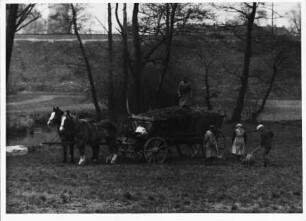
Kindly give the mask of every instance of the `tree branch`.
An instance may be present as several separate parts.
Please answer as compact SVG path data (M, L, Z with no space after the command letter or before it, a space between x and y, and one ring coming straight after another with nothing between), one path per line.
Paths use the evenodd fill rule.
M25 27L39 18L40 17L36 17L34 18L25 24L17 28L16 31L17 32L21 29Z
M107 34L108 32L107 28L103 25L101 21L95 16L95 18L98 22L103 28L106 32Z

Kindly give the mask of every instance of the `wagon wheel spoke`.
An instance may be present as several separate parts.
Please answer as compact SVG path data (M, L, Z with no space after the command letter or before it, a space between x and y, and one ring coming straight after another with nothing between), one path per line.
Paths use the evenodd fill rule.
M167 151L166 150L164 151L159 151L156 155L157 160L158 158L158 162L162 161L165 155L167 155Z
M152 157L148 158L146 158L149 165L152 161Z
M164 146L159 147L155 150L148 150L145 152L149 153L145 156L149 157L155 153L155 155L158 155L159 153L166 154L168 151L167 150L163 151L159 151L163 148L167 148L167 145L162 145Z
M152 138L151 138L145 143L144 148L144 155L148 163L162 163L166 159L168 151L166 142L165 141L165 140L159 137L154 137Z

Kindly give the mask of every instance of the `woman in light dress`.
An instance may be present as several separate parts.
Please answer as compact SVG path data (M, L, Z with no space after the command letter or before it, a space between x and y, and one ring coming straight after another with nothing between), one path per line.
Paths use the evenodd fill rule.
M246 146L247 140L247 136L246 132L241 123L238 123L235 128L233 133L232 140L232 149L231 153L239 160L241 160L241 158L245 153Z

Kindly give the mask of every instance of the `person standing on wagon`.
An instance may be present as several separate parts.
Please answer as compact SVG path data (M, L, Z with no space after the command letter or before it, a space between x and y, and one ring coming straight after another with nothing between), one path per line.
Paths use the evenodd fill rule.
M190 82L189 82L187 77L183 77L185 78L179 83L177 92L179 99L179 106L182 107L186 107L190 106L191 100L191 86Z
M215 136L215 127L214 125L210 125L209 130L206 131L204 138L205 158L206 157L208 165L209 164L211 164L218 156L218 152L217 142Z
M235 128L232 137L232 148L231 153L239 160L241 160L242 157L245 153L246 146L247 140L247 135L245 129L244 129L242 124L238 123Z

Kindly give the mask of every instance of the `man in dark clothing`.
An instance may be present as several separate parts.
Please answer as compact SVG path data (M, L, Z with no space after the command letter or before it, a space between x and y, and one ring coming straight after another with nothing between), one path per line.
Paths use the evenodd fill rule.
M191 85L187 78L186 77L179 83L178 87L178 91L177 91L179 98L179 106L181 107L190 106L191 94Z
M264 167L268 167L267 166L269 162L270 161L268 156L270 151L272 147L272 138L274 137L274 133L266 129L265 128L262 124L259 124L256 129L257 129L258 132L260 137L260 146L252 151L252 153L262 148L264 148L263 156L264 166Z
M272 138L274 137L274 133L268 130L261 124L259 124L256 128L259 134L260 141L260 145L252 150L251 152L247 154L246 158L242 160L244 164L245 163L247 162L249 163L253 161L252 159L254 158L253 156L255 152L263 148L264 149L263 154L264 167L268 167L267 166L269 162L270 161L268 156L272 147Z

